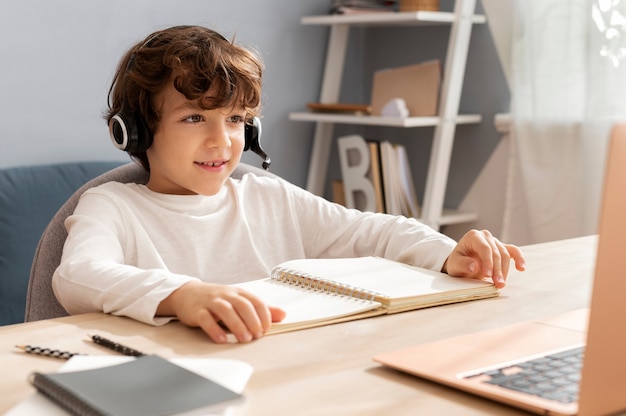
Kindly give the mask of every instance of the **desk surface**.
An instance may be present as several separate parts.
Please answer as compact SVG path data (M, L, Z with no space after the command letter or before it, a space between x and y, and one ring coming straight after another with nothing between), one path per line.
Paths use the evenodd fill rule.
M567 311L588 306L597 237L591 236L524 247L527 264L527 272L510 271L508 283L498 298L476 301L372 318L300 331L269 336L247 344L215 345L199 329L192 329L175 322L162 327L151 327L126 318L92 314L0 327L0 414L5 412L33 392L26 380L31 371L54 371L63 364L61 360L16 352L15 345L32 344L90 354L109 354L87 340L87 334L96 333L146 352L169 357L199 356L238 359L250 363L255 369L245 391L245 402L234 409L234 415L300 414L305 415L341 414L345 415L412 414L418 409L423 414L504 415L519 415L523 412L394 371L374 363L370 357L384 351Z

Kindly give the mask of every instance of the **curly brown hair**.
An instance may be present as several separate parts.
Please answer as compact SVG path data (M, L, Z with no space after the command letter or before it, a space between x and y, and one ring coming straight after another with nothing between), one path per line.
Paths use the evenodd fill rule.
M149 132L150 140L157 128L160 117L155 96L172 82L174 87L189 100L196 100L202 109L211 109L242 105L250 120L260 113L261 93L261 82L263 67L261 60L257 54L228 40L218 33L208 28L197 26L176 26L155 32L133 46L124 56L120 62L112 82L108 96L108 108L105 114L107 124L119 112L134 114L142 119ZM131 157L139 160L145 169L149 170L148 158L145 151L130 152ZM206 95L210 89L212 94Z

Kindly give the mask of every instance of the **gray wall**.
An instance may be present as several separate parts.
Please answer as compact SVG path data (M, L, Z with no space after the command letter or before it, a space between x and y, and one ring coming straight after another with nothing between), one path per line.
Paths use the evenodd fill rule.
M263 143L272 160L272 171L299 185L305 185L314 124L288 121L288 112L303 109L306 102L317 100L328 32L326 27L300 25L300 16L326 13L330 0L285 1L279 0L231 0L227 2L200 0L2 0L0 7L0 167L80 160L127 160L127 156L111 146L102 116L113 71L120 57L129 46L154 30L175 24L200 24L216 29L227 37L235 36L240 43L258 49L265 61ZM465 87L461 104L461 111L483 113L485 121L481 125L460 127L453 157L447 206L458 205L499 140L492 121L495 113L508 111L509 94L488 27L479 25L473 33ZM348 72L341 99L348 102L369 102L372 72L377 69L444 57L448 29L438 28L352 29L349 56L357 59L357 63L347 63ZM357 132L373 138L397 140L406 144L412 154L418 191L421 196L433 129L391 129L338 126L335 133ZM333 145L329 181L339 176L337 156ZM258 166L261 160L254 155L244 155L244 161ZM443 9L452 9L451 0L442 0Z
M128 156L111 146L102 114L106 105L106 97L115 66L123 53L132 45L154 30L177 24L201 24L217 30L228 38L234 36L241 43L259 50L266 64L264 84L264 146L273 158L272 171L304 185L312 128L308 123L288 122L288 112L302 107L304 101L317 95L326 41L324 31L313 34L303 30L299 20L302 15L327 13L329 0L313 0L290 2L279 0L230 0L226 2L194 0L4 0L0 3L0 163L0 167L77 160L128 160ZM260 159L253 154L245 155L244 160L260 166Z

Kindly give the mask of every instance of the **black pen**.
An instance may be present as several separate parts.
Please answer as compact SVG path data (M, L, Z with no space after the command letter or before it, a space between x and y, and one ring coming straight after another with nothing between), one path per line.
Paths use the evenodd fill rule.
M146 354L139 351L129 347L123 345L98 335L91 335L90 337L93 342L104 347L122 354L129 356L141 356Z

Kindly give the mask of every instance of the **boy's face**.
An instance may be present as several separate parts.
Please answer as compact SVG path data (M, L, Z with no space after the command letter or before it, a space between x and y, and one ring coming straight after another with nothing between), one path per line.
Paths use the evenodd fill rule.
M218 192L239 163L244 148L245 112L242 108L224 108L205 110L198 106L197 102L188 100L170 84L156 96L157 108L160 108L160 120L153 139L153 143L147 151L150 167L150 176L147 186L153 191L167 194L190 195L196 194L213 195Z

